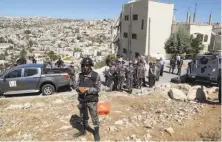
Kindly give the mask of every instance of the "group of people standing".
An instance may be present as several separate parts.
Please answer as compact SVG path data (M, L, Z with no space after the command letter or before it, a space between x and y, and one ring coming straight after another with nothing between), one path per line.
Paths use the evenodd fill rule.
M177 56L173 56L170 61L170 64L169 73L174 74L174 71L177 67L178 70L177 75L181 75L181 69L183 65L183 57L182 57L178 55Z
M109 57L106 61L107 66L104 73L105 79L105 85L109 87L110 91L123 91L123 89L127 89L128 91L132 91L132 88L135 88L140 89L143 85L143 87L147 87L146 81L145 80L147 68L147 64L145 58L145 56L141 56L139 55L134 62L128 60L128 64L125 64L122 57L117 57L117 59L115 60L110 60ZM156 84L154 83L159 80L160 76L163 76L164 62L162 58L155 63L151 62L149 64L149 72L148 76L149 80L149 87L153 88L152 87Z

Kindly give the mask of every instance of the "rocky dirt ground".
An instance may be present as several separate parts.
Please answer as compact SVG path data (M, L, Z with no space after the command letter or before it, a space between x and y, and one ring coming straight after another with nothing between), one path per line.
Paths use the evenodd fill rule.
M173 92L173 99L168 96L168 93L171 88L177 88L181 90L186 94L190 86L186 85L168 85L170 84L157 87L155 89L142 91L144 95L138 95L141 90L134 90L134 94L130 95L125 92L100 92L100 99L110 103L111 109L110 115L100 116L101 130L101 140L127 141L131 140L135 141L150 140L221 140L221 105L217 105L217 88L205 88L207 95L207 101L201 103L199 102L179 99L177 92ZM68 92L49 96L35 96L7 98L0 98L0 140L67 140L81 140L79 141L93 140L92 134L88 132L86 135L78 138L73 138L73 134L78 131L72 127L69 120L73 114L78 114L76 94L75 92Z

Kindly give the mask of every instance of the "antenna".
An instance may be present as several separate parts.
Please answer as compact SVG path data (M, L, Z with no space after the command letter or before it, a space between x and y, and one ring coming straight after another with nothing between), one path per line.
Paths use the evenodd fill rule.
M197 8L197 4L196 2L195 8L193 20L193 24L194 23L196 22L196 12Z

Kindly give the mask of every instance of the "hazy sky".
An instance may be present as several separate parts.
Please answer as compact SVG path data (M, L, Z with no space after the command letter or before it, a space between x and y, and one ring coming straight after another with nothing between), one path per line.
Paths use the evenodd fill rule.
M0 16L39 16L62 17L66 18L85 19L91 19L112 18L116 18L120 13L123 4L128 2L128 0L0 0ZM157 1L169 2L174 3L176 11L175 12L177 21L185 21L186 17L186 13L190 7L190 11L193 13L196 1L198 3L197 12L197 21L201 22L208 21L211 10L213 14L213 22L217 22L221 21L221 0L159 0Z

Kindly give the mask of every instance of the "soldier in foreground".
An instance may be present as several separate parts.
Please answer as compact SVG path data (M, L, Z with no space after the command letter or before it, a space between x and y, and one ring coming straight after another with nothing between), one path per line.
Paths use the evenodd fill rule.
M84 58L81 63L81 67L82 71L79 75L79 78L77 83L76 90L79 94L78 99L79 103L78 107L80 111L80 116L83 127L78 133L74 134L74 137L78 137L79 136L84 135L87 133L84 131L91 129L91 128L88 123L88 118L89 120L88 113L88 109L91 116L94 127L94 137L95 141L100 141L99 130L99 120L97 110L98 94L100 90L101 82L100 78L97 72L94 72L91 67L93 66L93 62L91 58Z

